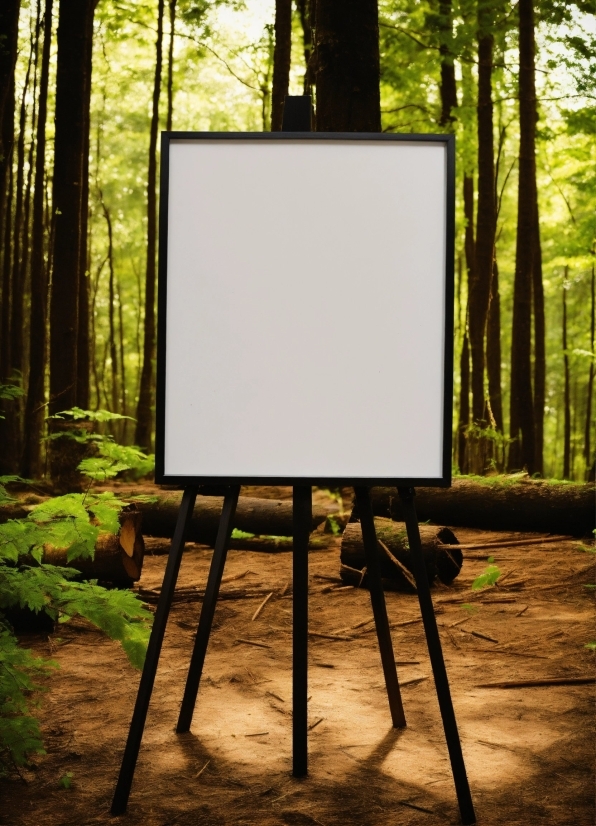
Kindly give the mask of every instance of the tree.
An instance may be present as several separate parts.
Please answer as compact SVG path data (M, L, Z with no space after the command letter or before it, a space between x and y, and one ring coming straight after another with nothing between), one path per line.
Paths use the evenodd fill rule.
M534 11L533 0L519 0L519 116L520 126L518 208L512 332L511 360L510 434L512 441L508 463L510 471L524 467L532 474L541 464L541 459L536 450L536 409L532 386L531 350L532 346L532 293L537 291L538 271L537 253L539 245L537 220L538 216L536 174L536 118ZM538 362L545 357L541 341L535 352L536 374L541 374L544 366Z
M154 371L153 366L156 334L155 313L156 261L157 223L156 189L157 175L157 142L159 118L159 103L161 86L164 0L159 0L156 45L156 54L149 147L149 154L147 184L147 250L145 284L143 355L139 396L137 408L135 442L143 449L150 450L152 440L153 420L152 412Z
M85 178L88 167L85 155L88 149L90 76L93 16L97 0L61 0L59 12L58 33L53 190L53 270L50 312L50 414L74 407L85 394L85 388L79 386L78 355L87 330L79 330L79 319L85 317L86 307L80 312L81 302L86 300L86 291L82 296L81 281L85 274L81 272L82 250L86 248L86 186Z
M317 106L316 115L317 131L328 132L340 131L381 132L379 79L380 73L378 14L377 0L354 0L349 5L337 0L317 0L316 13L316 94Z
M43 47L41 63L37 125L32 225L31 254L29 337L29 376L24 418L24 447L22 471L26 477L37 478L41 475L40 446L43 424L43 409L45 397L44 380L47 352L46 316L47 308L47 272L44 261L44 188L47 108L53 4L53 0L46 0L43 22Z
M271 99L271 131L281 131L282 126L284 99L288 95L291 52L292 16L292 0L276 0L275 9L275 42L273 60L273 73Z
M475 424L485 424L485 340L493 267L495 228L495 197L493 127L492 70L494 37L493 33L494 19L491 0L478 0L478 94L477 111L478 133L478 189L475 252L475 263L469 285L469 329L472 364L472 416Z

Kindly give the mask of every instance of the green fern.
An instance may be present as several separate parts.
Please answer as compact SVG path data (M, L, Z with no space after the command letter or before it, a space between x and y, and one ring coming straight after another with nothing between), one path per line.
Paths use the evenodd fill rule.
M26 518L11 520L0 526L0 775L7 772L11 764L15 766L24 765L29 754L43 751L38 722L32 713L35 705L32 694L41 687L33 680L56 664L37 658L19 646L6 617L6 612L13 608L26 608L35 612L44 611L57 622L66 622L74 616L83 617L121 645L131 663L139 669L143 664L153 616L131 591L106 590L95 582L73 582L78 573L74 568L53 566L42 562L44 544L66 550L68 562L77 557L92 557L99 532L117 532L119 528L118 514L126 502L109 493L58 496L33 508Z

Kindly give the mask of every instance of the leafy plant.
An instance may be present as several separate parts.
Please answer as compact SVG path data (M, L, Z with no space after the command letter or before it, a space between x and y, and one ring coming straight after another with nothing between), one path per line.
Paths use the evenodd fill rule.
M115 477L120 473L126 471L133 471L137 477L145 476L154 471L155 459L153 454L147 455L138 447L118 444L111 435L80 430L81 431L59 431L49 435L48 440L68 438L82 444L93 443L96 455L85 458L77 465L78 469L91 480L102 482ZM87 421L102 423L125 420L134 420L130 417L102 409L95 411L86 410L78 407L73 407L48 418L56 420Z
M485 587L491 587L495 585L502 573L498 566L494 565L494 557L489 557L488 560L489 564L482 574L473 581L472 586L472 590L478 590Z
M66 772L60 779L59 783L62 788L66 789L70 789L72 784L73 772Z
M43 753L38 723L31 711L36 707L31 693L41 688L34 678L46 673L56 663L38 658L19 646L5 613L12 608L26 608L36 612L45 611L53 620L63 623L75 616L84 617L113 639L119 641L132 664L142 668L153 616L131 591L108 590L98 585L96 581L82 582L72 581L79 572L72 568L49 565L42 562L44 545L66 550L68 562L79 557L92 557L99 532L117 532L119 528L118 514L126 502L109 493L65 494L34 507L26 518L11 520L0 526L0 775L7 772L9 765L22 766L32 752ZM8 480L0 477L0 485Z
M13 401L22 396L24 392L20 386L11 384L4 384L0 383L0 400L4 400ZM0 411L0 419L4 419L5 417Z

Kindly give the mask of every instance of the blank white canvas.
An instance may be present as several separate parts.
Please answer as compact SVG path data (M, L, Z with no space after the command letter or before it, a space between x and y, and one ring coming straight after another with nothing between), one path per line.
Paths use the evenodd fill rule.
M187 139L170 142L167 256L167 315L164 472L167 476L359 478L441 478L443 461L446 220L446 149L443 143L375 141Z

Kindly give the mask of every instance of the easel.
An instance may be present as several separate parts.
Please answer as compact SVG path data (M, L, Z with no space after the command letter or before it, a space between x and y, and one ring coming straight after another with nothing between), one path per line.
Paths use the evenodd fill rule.
M124 814L127 806L167 622L198 487L185 487L169 555L125 750L111 808L112 815ZM448 681L422 550L412 487L399 487L399 493L403 507L413 570L462 821L467 826L476 822ZM308 545L312 522L312 490L310 486L294 485L293 491L293 776L302 777L307 774L308 757L307 746L308 559ZM240 490L240 484L224 487L225 497L176 732L188 732L191 724L207 649ZM397 675L377 552L377 541L369 487L357 485L354 489L361 524L371 600L393 727L402 729L406 724ZM283 131L310 131L311 97L286 98Z

